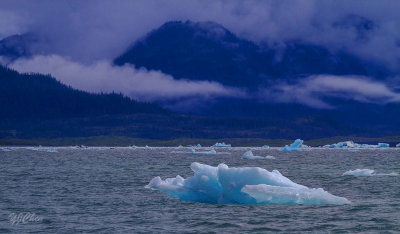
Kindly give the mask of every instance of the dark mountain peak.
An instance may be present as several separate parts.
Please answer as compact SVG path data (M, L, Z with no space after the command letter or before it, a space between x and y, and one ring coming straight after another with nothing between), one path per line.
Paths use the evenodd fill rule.
M32 33L27 33L23 34L18 34L9 36L0 40L0 56L6 57L9 61L11 61L20 57L27 57L32 55L31 52L31 46L38 40L36 36Z
M361 75L381 78L388 75L388 70L382 66L373 62L363 60L344 51L333 52L324 47L297 41L283 41L281 47L256 44L238 37L222 26L212 22L190 22L173 21L166 23L146 36L114 61L118 66L128 63L140 67L144 67L148 69L158 70L171 75L177 79L203 80L216 81L226 85L242 87L253 89L277 79L295 79L306 76L318 74L349 75Z

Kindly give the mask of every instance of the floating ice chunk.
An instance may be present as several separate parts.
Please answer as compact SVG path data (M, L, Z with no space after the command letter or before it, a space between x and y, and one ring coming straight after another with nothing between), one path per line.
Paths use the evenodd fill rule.
M202 144L198 144L194 147L199 148L203 147L200 145Z
M400 148L400 143L396 144L396 147L399 148Z
M248 151L247 151L243 154L242 159L256 160L261 159L275 159L275 157L271 156L264 157L262 156L254 156L251 150L250 150Z
M355 169L357 170L353 170L345 171L347 172L343 173L343 176L350 176L348 175L355 176L372 176L372 175L374 172L374 170L368 169Z
M355 148L356 145L355 144L353 141L347 141L343 142L339 142L335 144L327 145L323 146L323 148Z
M276 170L270 171L261 168L255 167L229 168L226 164L221 164L215 167L195 162L190 165L195 175L186 179L178 175L174 178L170 178L163 180L159 177L154 177L146 187L166 193L171 197L177 198L180 200L224 204L228 203L239 204L312 204L318 205L329 204L341 205L350 203L346 198L338 197L330 194L321 189L311 189L296 183L285 177Z
M267 149L271 148L267 145L262 146L263 149Z
M0 147L0 152L9 152L13 150L10 148L4 147Z
M231 144L225 144L225 142L219 143L218 142L216 143L211 147L231 147Z
M378 148L389 148L389 144L387 143L378 143Z
M194 149L193 148L190 152L188 151L171 151L171 153L176 154L185 154L202 155L222 155L231 154L228 152L217 152L216 150L212 149L208 151L197 151Z
M279 150L281 151L301 151L301 147L302 147L303 140L299 139L297 139L289 146L287 145L283 148Z
M32 150L41 152L45 152L54 153L58 152L56 149L52 148L42 147L40 144L39 147L36 147L32 148Z
M248 159L252 160L261 159L265 159L265 157L259 156L254 156L251 150L247 151L243 154L242 159Z
M138 147L134 145L131 146L129 146L130 148L135 149Z
M183 146L181 145L179 145L178 148L183 148Z
M368 169L358 169L354 170L350 170L343 173L343 176L358 176L356 177L363 176L398 176L398 173L394 172L388 173L374 173L374 170Z
M389 148L389 144L387 143L378 143L377 145L363 144L354 143L353 141L347 141L343 142L339 142L335 144L327 145L323 146L323 148Z

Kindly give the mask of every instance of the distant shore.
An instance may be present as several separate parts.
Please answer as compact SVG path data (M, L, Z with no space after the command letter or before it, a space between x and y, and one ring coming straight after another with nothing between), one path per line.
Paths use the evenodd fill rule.
M209 146L213 145L217 142L223 142L230 144L234 147L238 147L242 146L246 147L251 146L259 146L268 145L273 147L276 146L283 146L292 143L294 139L272 139L250 138L230 138L212 139L190 138L166 139L167 140L157 139L153 139L133 138L121 136L93 136L91 137L52 138L35 138L31 139L11 138L0 138L0 146L36 146L40 145L45 146L73 146L77 145L94 146L132 146L130 145L143 146L147 145L149 146L172 147L201 144L203 146ZM319 146L336 143L342 141L346 141L350 140L358 143L375 144L380 142L385 143L389 143L391 148L400 142L400 136L392 136L375 138L338 136L336 137L304 140L304 144L311 146Z

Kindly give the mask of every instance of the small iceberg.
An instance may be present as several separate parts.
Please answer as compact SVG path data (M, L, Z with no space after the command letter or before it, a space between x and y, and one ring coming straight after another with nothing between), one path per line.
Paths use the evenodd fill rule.
M252 167L230 168L224 164L220 164L216 167L211 166L194 162L190 166L195 175L185 179L179 175L174 178L168 178L163 180L158 176L152 179L149 184L144 187L163 192L174 198L185 201L189 201L218 204L285 204L322 205L341 205L351 203L346 198L335 196L321 189L313 189L293 182L284 176L275 169L271 172L265 169L257 167Z
M199 155L222 155L231 154L228 152L217 152L216 150L212 149L209 151L195 151L193 148L192 153L192 154Z
M40 145L39 147L33 148L32 149L32 150L41 152L45 152L54 153L58 152L56 149L52 148L43 147Z
M275 159L275 157L271 156L265 156L267 157L259 156L254 156L251 150L247 151L243 154L242 159L254 160L265 159Z
M400 148L400 143L396 144L396 147L399 148Z
M216 150L212 149L208 151L197 151L194 149L190 150L192 151L171 151L171 153L176 154L185 154L202 155L224 155L231 154L228 152L217 152Z
M378 148L389 148L389 144L387 143L378 143Z
M134 149L138 148L137 147L136 145L131 145L133 146L129 146L129 148Z
M264 149L269 149L271 147L267 145L265 145L261 147Z
M368 169L355 169L357 170L353 170L345 171L347 172L343 173L343 176L372 176L372 175L374 172L374 170Z
M12 149L7 147L0 147L0 152L8 152L12 151Z
M283 148L279 150L281 151L302 151L301 148L302 148L303 140L299 139L297 139L289 146L287 145Z
M350 170L343 173L343 176L354 176L358 177L369 176L398 176L398 173L394 172L388 173L374 173L375 171L371 169L358 169L354 170Z
M363 144L354 143L353 141L345 141L343 142L339 142L334 144L328 145L324 145L323 148L346 148L344 149L351 148L388 148L390 147L388 143L378 143L377 145Z
M218 142L216 143L211 147L231 147L231 144L225 144L225 142L219 143Z

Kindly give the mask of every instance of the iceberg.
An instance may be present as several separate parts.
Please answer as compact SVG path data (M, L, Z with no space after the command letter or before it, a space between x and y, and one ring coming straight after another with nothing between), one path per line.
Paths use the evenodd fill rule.
M54 153L58 152L56 149L52 148L42 147L40 144L39 147L36 147L32 148L32 150L41 152L45 152Z
M261 159L275 159L275 157L271 156L264 157L262 156L254 156L251 150L250 150L248 151L247 151L243 154L242 159L256 160Z
M399 148L400 148L400 143L396 144L396 147Z
M132 149L136 149L138 147L134 145L131 146L128 146Z
M12 149L5 147L0 147L0 152L8 152L12 151Z
M389 144L387 143L378 143L377 145L363 144L354 143L353 141L346 141L342 142L339 142L335 144L328 145L324 145L323 148L389 148Z
M389 148L389 144L387 143L378 143L378 148Z
M300 139L296 139L290 146L286 145L284 148L280 149L280 151L302 151L301 149L303 142L304 141Z
M190 152L186 151L171 151L171 153L176 154L185 154L202 155L222 155L231 154L228 152L217 152L216 150L212 149L209 151L197 151L194 149L193 148Z
M343 173L343 176L372 176L372 175L374 172L374 170L368 169L355 169L357 170L353 170L345 171L347 172Z
M262 146L263 149L267 149L271 148L267 145Z
M152 179L145 187L163 192L174 198L179 200L218 204L293 204L316 205L341 205L351 203L346 198L335 196L321 189L311 189L307 187L293 182L274 169L272 172L262 168L254 167L230 168L226 165L222 163L215 167L195 162L190 166L195 175L185 179L179 175L174 178L168 178L163 180L158 176Z
M355 170L350 170L343 173L343 176L355 176L359 177L366 176L396 176L399 174L395 172L387 173L374 173L374 170L368 169L357 169Z
M231 147L231 144L225 144L225 142L219 143L218 142L216 143L211 147Z

